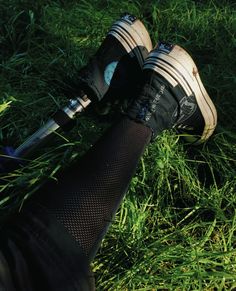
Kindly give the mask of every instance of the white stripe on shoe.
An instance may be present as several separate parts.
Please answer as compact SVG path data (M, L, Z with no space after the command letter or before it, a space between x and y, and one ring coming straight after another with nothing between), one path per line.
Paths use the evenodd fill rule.
M152 43L149 35L145 27L141 21L137 19L135 19L132 21L128 21L124 18L114 23L110 30L108 34L109 34L115 37L123 46L128 53L132 56L138 57L137 58L139 63L142 68L144 61L144 57L143 53L142 48L146 48L149 53L152 49Z

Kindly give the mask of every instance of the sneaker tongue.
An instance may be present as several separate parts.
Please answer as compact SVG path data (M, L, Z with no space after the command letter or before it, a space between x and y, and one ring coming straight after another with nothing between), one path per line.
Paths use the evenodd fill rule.
M171 91L169 83L164 79L160 77L157 74L147 70L144 74L145 74L145 79L144 77L145 84L143 88L139 97L135 100L128 113L131 118L143 123L152 129L153 133L153 137L160 133L165 129L169 129L173 126L177 119L173 117L178 104Z

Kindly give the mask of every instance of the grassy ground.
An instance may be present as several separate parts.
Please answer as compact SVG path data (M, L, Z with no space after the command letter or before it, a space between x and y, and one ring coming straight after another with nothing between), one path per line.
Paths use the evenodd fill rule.
M204 83L218 110L219 124L215 134L208 143L199 148L192 149L180 142L180 137L170 132L164 133L146 151L124 201L107 236L93 264L96 274L97 290L236 290L236 213L235 209L236 169L236 124L235 120L236 108L236 49L236 5L230 0L194 1L187 0L147 1L106 1L44 0L32 1L0 0L0 144L18 146L30 134L46 121L47 117L66 102L66 97L71 95L70 82L76 80L76 74L78 70L96 50L110 26L123 12L129 11L142 19L150 32L154 44L157 39L171 41L179 44L185 48L193 55L200 70ZM24 198L32 194L47 176L53 177L60 168L66 166L84 153L104 130L112 117L112 113L105 117L98 117L92 108L77 120L78 124L69 134L55 136L54 143L37 152L37 158L21 169L2 177L5 182L1 188L0 214L2 222L15 209L21 207Z

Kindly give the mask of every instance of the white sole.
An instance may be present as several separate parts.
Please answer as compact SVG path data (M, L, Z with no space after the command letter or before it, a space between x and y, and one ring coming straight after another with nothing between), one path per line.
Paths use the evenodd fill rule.
M113 24L108 34L109 34L116 38L123 46L127 52L132 57L136 57L138 61L141 68L142 68L145 58L143 51L143 48L146 48L148 54L152 49L152 43L148 32L145 27L141 21L129 15L126 15L119 20Z
M145 62L144 69L150 69L154 70L161 75L174 87L178 84L182 87L187 96L190 96L193 92L196 99L197 104L199 108L204 119L205 125L201 136L194 139L195 144L199 144L205 142L212 134L216 126L217 122L217 114L216 109L203 84L200 78L196 65L189 54L182 48L177 45L173 45L168 51L164 46L160 46L153 50L149 55ZM193 142L193 137L189 139Z

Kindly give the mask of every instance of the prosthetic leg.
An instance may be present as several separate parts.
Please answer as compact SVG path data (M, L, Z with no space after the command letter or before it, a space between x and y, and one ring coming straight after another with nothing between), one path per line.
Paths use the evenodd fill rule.
M115 98L121 96L129 96L134 94L134 90L141 79L142 66L146 57L152 48L152 44L148 33L142 22L132 15L126 14L113 24L106 37L95 55L90 60L88 64L78 72L78 78L76 91L78 95L69 100L69 104L64 108L60 110L41 128L26 140L24 143L14 150L6 149L6 154L17 160L27 157L38 147L42 145L53 133L60 128L67 130L71 128L73 119L79 114L92 102L100 102L104 97L109 98Z

